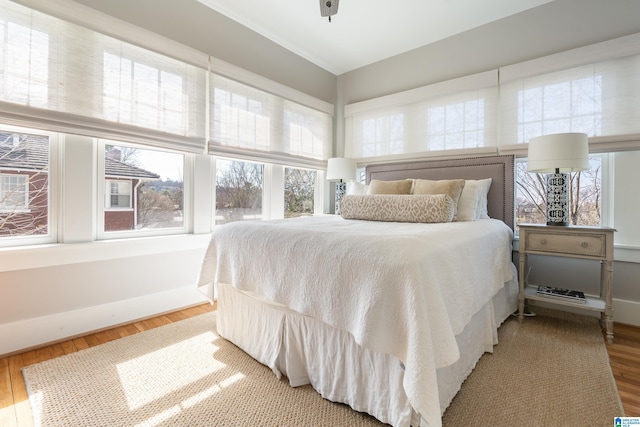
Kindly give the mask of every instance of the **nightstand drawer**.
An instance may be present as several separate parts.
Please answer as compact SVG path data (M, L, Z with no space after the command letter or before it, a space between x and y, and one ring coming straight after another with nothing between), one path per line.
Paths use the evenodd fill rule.
M561 234L557 232L552 234L533 231L527 232L526 250L534 252L546 252L580 256L595 257L601 258L606 256L605 247L605 236L602 234L593 234L589 233L579 234L574 233L568 234Z

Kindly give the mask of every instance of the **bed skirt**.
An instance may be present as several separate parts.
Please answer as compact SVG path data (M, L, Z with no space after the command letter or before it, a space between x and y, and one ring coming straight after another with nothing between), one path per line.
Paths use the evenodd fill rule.
M326 399L347 404L356 410L370 414L383 422L394 426L427 425L413 409L403 388L404 369L401 361L391 355L370 350L360 346L349 332L337 329L311 317L302 315L284 306L263 300L255 295L239 291L229 285L219 283L218 292L217 328L219 335L232 342L258 361L271 368L277 377L286 376L293 387L309 384ZM514 276L471 320L456 338L461 354L460 359L452 365L437 369L437 376L440 406L442 415L484 352L492 352L497 340L497 330L500 324L517 309L518 285L513 265Z

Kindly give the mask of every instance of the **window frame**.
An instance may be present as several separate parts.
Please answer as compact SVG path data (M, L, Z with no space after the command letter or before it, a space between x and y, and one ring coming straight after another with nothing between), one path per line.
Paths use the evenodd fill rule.
M100 241L107 240L129 238L142 238L146 237L185 234L192 232L192 211L191 206L193 182L191 178L193 174L193 154L137 144L133 144L121 141L110 140L97 138L97 147L95 160L97 181L95 226L96 226L96 240ZM183 223L181 227L173 227L149 229L109 231L105 231L105 212L124 211L135 211L133 196L135 189L132 185L130 197L131 208L108 208L106 203L107 197L107 184L100 181L115 181L105 175L105 149L106 145L112 145L135 148L137 149L178 154L183 156Z
M600 177L601 181L600 185L601 189L600 200L600 226L612 226L611 222L613 217L613 167L613 156L609 153L591 153L589 157L600 157L601 166ZM516 239L519 235L517 220L517 213L515 203L517 202L518 188L517 181L518 175L517 171L518 163L525 163L529 160L525 157L515 157L514 174L514 210L513 210L515 233Z
M64 150L64 143L59 134L40 130L33 128L29 128L7 125L0 123L0 131L9 132L42 136L47 138L49 142L48 169L47 210L47 233L39 235L29 235L6 237L0 237L0 248L9 247L16 247L56 243L59 241L60 219L60 203L59 196L61 193L61 157ZM22 212L30 212L30 203L28 200L27 205L27 210ZM31 194L28 188L26 193ZM5 211L0 210L0 214Z

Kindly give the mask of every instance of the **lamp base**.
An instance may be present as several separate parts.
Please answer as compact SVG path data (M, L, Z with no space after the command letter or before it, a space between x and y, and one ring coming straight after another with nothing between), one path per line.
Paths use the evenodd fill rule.
M569 226L568 209L568 191L569 175L566 173L553 173L547 175L547 225L552 226Z
M346 192L346 182L339 181L341 182L335 182L335 214L340 214L340 201L343 196Z

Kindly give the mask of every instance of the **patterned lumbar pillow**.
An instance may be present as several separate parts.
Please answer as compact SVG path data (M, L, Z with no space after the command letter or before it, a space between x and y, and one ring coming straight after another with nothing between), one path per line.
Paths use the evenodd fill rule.
M447 194L427 195L384 195L346 195L342 197L340 215L346 219L355 219L377 221L400 222L441 223L453 221L455 205L452 199Z

